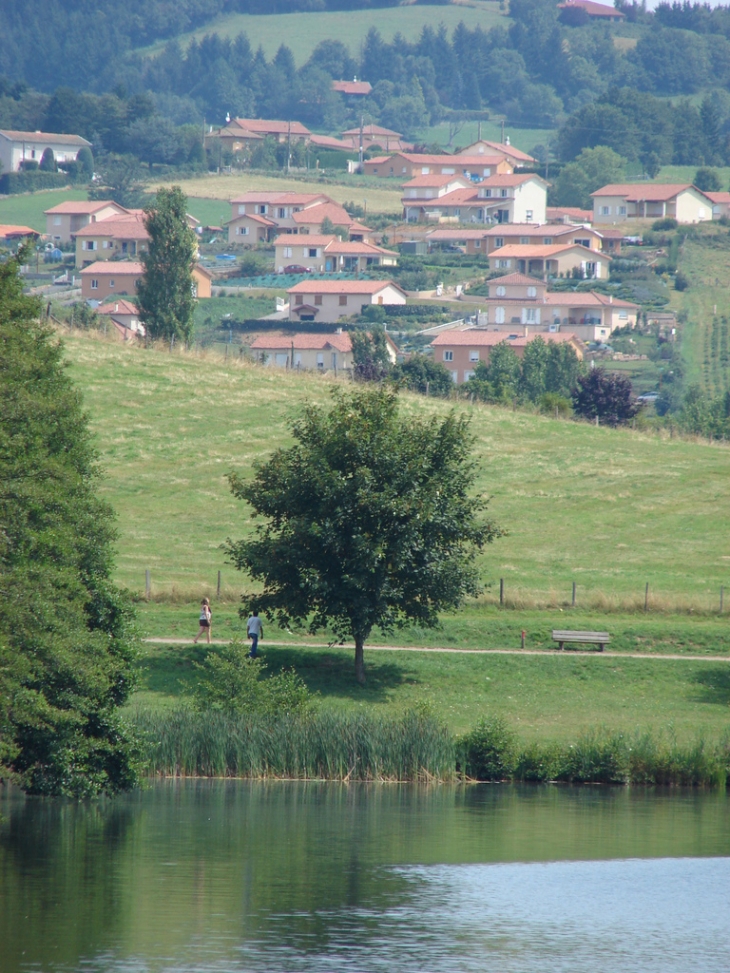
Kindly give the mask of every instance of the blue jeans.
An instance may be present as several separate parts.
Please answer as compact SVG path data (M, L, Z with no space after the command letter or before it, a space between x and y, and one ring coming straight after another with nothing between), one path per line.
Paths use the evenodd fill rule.
M253 634L250 636L251 640L251 649L249 654L251 658L255 658L257 655L258 640L259 638L258 634Z

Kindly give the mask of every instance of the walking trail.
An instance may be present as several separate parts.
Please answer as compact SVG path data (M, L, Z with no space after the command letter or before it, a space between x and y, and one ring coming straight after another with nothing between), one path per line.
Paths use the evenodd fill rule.
M722 662L730 663L730 656L682 654L618 652L607 650L600 652L593 650L559 650L551 648L531 649L481 649L380 645L367 644L366 651L436 653L486 655L503 655L524 656L551 655L567 658L579 656L588 656L596 658L627 659ZM269 646L295 648L337 648L354 649L354 644L350 643L299 642L267 640L259 643L262 652ZM151 644L182 645L192 644L192 638L159 637L142 639ZM230 640L212 639L210 645L228 645ZM199 645L208 644L201 641Z

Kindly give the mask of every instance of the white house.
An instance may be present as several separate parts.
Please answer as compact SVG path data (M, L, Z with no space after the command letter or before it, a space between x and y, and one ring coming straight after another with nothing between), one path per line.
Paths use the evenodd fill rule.
M594 224L620 223L636 218L653 220L670 217L675 219L680 223L687 224L711 220L713 216L713 200L691 184L667 184L642 183L638 184L609 184L591 194L594 202Z
M287 291L290 301L289 320L318 321L333 323L343 318L361 314L366 305L406 305L406 293L397 285L391 281L357 280L325 280L303 280Z
M45 133L40 131L32 132L9 130L0 130L0 162L3 172L17 171L22 161L41 161L44 151L49 148L53 151L57 163L75 160L80 149L84 147L90 147L91 143L79 136L75 135Z

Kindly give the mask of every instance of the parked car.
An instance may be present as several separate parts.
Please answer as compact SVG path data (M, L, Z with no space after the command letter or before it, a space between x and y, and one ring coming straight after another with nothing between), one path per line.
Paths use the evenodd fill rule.
M304 274L311 273L311 269L300 265L289 265L284 268L284 273L293 275L300 274Z

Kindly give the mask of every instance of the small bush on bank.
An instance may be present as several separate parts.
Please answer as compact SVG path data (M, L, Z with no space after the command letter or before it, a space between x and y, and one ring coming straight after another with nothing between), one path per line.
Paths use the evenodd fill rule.
M500 781L511 777L515 767L515 737L503 719L484 719L468 734L460 742L460 749L462 756L462 771L467 777L481 781Z
M667 217L656 220L652 225L652 230L657 231L664 231L676 229L679 225L677 219L671 217Z

